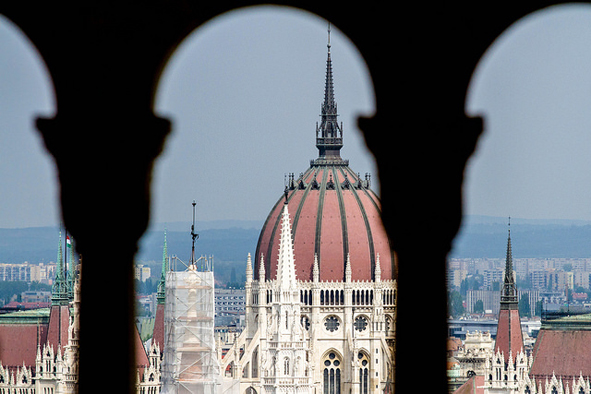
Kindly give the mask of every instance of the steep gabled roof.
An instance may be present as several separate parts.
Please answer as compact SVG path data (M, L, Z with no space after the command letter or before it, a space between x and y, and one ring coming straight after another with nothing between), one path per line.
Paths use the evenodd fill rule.
M591 330L575 330L565 329L561 330L547 329L540 329L533 351L533 362L530 371L530 377L535 377L537 381L546 377L551 378L553 374L564 379L572 379L572 377L582 375L584 378L591 377Z

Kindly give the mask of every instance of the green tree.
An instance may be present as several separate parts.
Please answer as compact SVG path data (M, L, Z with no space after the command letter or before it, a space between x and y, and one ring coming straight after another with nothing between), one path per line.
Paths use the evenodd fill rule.
M496 281L495 280L492 284L492 290L495 291L499 291L500 289L500 282Z
M544 301L540 300L536 302L535 307L535 316L541 316L543 302Z
M483 301L479 299L475 304L474 309L474 313L483 313L484 311Z
M459 317L464 314L463 299L461 295L458 291L452 291L448 293L448 312L451 316L455 318Z
M521 317L531 317L531 309L530 305L529 298L526 294L524 294L519 301L518 306L519 313Z

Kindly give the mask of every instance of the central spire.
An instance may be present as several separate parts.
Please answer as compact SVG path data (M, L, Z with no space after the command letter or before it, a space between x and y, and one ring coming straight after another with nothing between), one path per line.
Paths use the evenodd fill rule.
M501 296L500 305L501 309L518 309L518 294L513 273L512 254L512 250L510 228L510 218L509 216L508 231L508 236L506 258L506 262L504 280Z
M324 95L324 100L321 106L321 123L316 125L316 145L319 151L319 158L312 164L345 164L345 162L340 156L340 150L343 146L342 133L342 122L340 126L337 121L337 106L334 95L334 87L332 67L330 35L331 31L331 27L329 22L328 29L328 42L327 46L328 50L326 66L326 73Z

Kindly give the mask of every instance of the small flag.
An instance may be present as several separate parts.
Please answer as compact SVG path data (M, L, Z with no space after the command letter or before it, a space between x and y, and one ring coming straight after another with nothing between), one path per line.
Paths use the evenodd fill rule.
M71 239L68 235L66 238L66 244L68 248L71 248L72 246Z

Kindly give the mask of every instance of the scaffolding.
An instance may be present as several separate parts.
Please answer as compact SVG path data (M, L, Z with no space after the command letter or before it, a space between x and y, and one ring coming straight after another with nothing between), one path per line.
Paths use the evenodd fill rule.
M196 262L187 266L178 259L187 269L181 271L169 270L166 275L164 325L165 323L165 334L164 357L162 367L162 392L166 394L179 393L215 394L220 374L214 338L214 318L215 314L214 295L214 277L212 267L207 258L202 257Z

